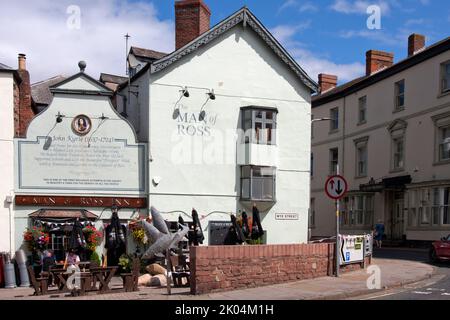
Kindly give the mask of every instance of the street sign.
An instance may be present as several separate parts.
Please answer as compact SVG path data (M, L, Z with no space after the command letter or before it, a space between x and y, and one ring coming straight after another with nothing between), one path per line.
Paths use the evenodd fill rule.
M325 187L325 191L328 197L334 200L339 200L344 197L348 190L348 186L347 182L344 177L340 176L341 175L337 175L329 178L326 183Z

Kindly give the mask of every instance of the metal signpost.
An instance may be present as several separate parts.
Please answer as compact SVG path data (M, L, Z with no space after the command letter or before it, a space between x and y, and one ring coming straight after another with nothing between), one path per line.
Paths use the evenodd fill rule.
M344 197L348 190L348 186L347 182L343 176L338 175L333 176L329 177L325 185L325 191L328 197L336 201L336 246L335 250L336 260L336 277L339 277L339 270L340 266L339 257L339 250L340 216L340 200ZM337 171L339 174L339 169Z

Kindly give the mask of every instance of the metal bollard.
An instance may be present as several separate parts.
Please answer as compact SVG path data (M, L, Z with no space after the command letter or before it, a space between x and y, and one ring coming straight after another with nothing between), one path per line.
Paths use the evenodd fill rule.
M5 288L12 289L17 287L16 284L16 280L14 264L11 263L11 259L8 253L5 257L4 276L5 274Z
M20 278L20 287L30 287L30 283L28 273L27 267L26 265L27 259L24 251L21 249L16 252L16 261L18 265Z

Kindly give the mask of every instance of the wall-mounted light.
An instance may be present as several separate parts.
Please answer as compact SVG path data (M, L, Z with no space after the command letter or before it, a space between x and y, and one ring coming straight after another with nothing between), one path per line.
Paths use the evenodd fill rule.
M172 118L175 120L179 117L180 113L179 107L178 105L180 101L181 101L183 97L189 98L190 96L190 92L189 94L188 87L186 86L181 88L183 89L181 90L180 91L181 95L177 102L175 104L173 113Z
M183 96L187 98L190 97L190 94L187 87L184 87L181 91Z
M207 104L209 100L216 100L216 96L214 92L214 89L209 90L208 88L209 93L208 91L207 95L207 99L204 104L203 104L201 108L199 117L199 121L203 121L206 117L206 112L203 110L206 105Z
M62 122L64 117L66 116L64 115L62 115L59 111L58 114L56 116L56 121L57 123L61 123Z
M211 89L211 91L207 93L209 97L209 99L214 100L216 100L216 96L214 92L214 89Z

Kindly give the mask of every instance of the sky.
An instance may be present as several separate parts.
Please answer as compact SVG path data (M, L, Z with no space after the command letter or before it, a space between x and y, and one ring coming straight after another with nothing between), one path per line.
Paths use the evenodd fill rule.
M87 73L97 78L101 72L124 75L126 51L124 35L131 34L130 45L166 52L174 51L174 0L24 0L20 1L0 0L2 16L0 22L0 63L17 68L17 53L26 53L27 65L33 83L61 74L71 75L79 71L77 62L84 59L87 63ZM271 32L314 80L320 72L338 75L340 84L365 74L365 52L371 48L395 53L395 62L407 57L407 37L413 33L425 34L429 45L450 36L450 2L445 0L249 0L204 0L212 11L211 24L216 24L244 6L248 7ZM375 4L380 10L379 29L368 29L367 20L374 21L366 9Z

